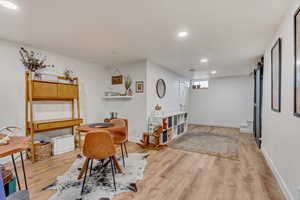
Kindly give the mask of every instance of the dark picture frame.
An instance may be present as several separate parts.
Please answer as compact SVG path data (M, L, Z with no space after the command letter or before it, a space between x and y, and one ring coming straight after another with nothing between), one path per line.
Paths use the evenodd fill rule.
M112 85L118 85L123 83L123 76L122 75L118 75L116 76L112 76Z
M282 57L281 59L282 53L282 41L280 37L276 42L271 50L271 106L272 110L276 112L280 112L281 110L281 79Z
M136 86L135 90L136 88L136 93L143 93L144 91L144 82L142 81L136 81Z
M299 7L294 16L294 114L296 117L300 117L300 9Z

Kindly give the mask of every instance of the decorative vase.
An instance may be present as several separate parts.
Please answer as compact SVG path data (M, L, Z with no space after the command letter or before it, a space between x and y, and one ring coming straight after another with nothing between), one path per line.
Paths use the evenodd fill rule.
M71 79L71 75L70 72L65 72L64 74L66 79Z
M128 94L130 96L132 96L133 93L131 89L129 87Z
M161 110L161 106L159 106L158 103L155 107L156 112L157 111Z

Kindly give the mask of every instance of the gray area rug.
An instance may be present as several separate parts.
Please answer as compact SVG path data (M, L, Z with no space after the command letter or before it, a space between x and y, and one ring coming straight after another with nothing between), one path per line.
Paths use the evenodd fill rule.
M233 134L229 135L217 133L207 132L199 132L195 130L188 132L182 136L174 140L169 146L174 149L184 150L187 151L207 154L224 158L235 160L239 160L239 134Z
M146 160L147 154L132 153L127 156L129 156L126 160L126 168L122 170L124 171L123 174L116 174L116 183L117 191L114 191L111 169L110 164L106 168L101 167L101 162L94 160L93 167L93 172L90 177L88 171L87 178L85 188L85 192L82 196L80 195L82 184L83 179L77 181L77 177L79 173L78 169L82 167L85 157L79 158L75 160L75 161L67 172L61 176L57 177L56 183L46 188L49 189L53 189L58 191L49 199L52 200L96 200L103 199L107 200L111 199L113 195L125 192L132 192L132 185L135 185L135 183L143 178L143 173L147 162Z

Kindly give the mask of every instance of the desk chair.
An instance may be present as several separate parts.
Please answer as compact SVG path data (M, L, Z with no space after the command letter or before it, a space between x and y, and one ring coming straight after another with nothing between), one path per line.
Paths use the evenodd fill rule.
M128 120L126 119L113 119L110 121L116 128L112 129L114 130L112 134L113 139L115 144L120 145L121 147L122 156L123 164L124 169L125 167L124 151L125 148L126 157L128 157L127 146L126 148L126 143L128 140ZM123 148L124 145L124 149Z
M112 158L116 153L116 151L112 138L109 133L109 132L103 130L99 131L92 131L88 133L85 137L85 140L83 148L83 155L88 159L87 164L88 167L90 162L94 160L92 159L102 160L108 158L110 159L111 169L112 169L113 181L115 190L116 190L115 175L115 171L114 162ZM84 190L88 168L87 166L86 168L82 187L81 194L83 194Z

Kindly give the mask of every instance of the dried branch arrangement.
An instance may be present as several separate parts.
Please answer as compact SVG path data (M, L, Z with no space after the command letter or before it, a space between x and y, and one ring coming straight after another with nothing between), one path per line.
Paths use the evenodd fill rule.
M131 87L132 81L131 77L129 75L125 77L125 88L127 92L130 87Z
M32 70L30 71L35 72L42 69L50 67L54 67L54 65L50 65L45 63L46 61L46 56L43 56L39 53L35 53L35 52L31 50L31 51L26 50L24 47L21 47L19 51L21 58L22 59L20 59L23 64L27 69L28 70Z
M75 75L75 73L70 69L66 68L64 71L64 76L67 78L72 79Z

